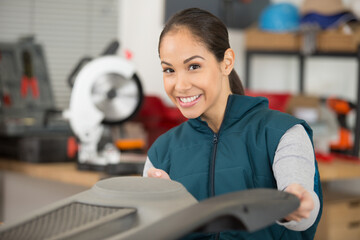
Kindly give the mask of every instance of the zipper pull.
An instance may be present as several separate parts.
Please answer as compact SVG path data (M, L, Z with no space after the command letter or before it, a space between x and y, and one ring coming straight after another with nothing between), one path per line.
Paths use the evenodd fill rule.
M214 134L213 138L213 142L215 145L218 141L218 137L217 134Z

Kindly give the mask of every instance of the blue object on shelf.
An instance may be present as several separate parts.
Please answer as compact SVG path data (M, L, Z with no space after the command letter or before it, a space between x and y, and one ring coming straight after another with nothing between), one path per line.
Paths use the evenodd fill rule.
M269 6L264 9L260 16L259 23L259 27L261 30L275 32L290 32L299 30L300 20L300 14L298 9L295 5L288 3L276 3L278 4L273 4Z
M336 28L341 25L348 22L357 20L355 16L352 13L348 12L344 12L332 15L324 15L313 12L305 15L301 17L301 24L315 24L320 25L321 29L325 29Z

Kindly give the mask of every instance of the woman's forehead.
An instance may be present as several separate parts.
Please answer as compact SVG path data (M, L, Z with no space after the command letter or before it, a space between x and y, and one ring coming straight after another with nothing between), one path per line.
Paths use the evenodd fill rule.
M160 58L164 56L164 55L173 54L171 53L177 54L180 52L184 53L187 55L189 55L185 53L188 52L192 54L205 54L205 52L208 52L206 46L188 30L186 29L179 29L176 31L172 31L167 33L163 38L161 42L159 50Z

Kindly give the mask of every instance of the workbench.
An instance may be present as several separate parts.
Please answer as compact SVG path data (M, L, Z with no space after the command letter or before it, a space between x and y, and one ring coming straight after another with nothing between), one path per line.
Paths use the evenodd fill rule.
M82 186L87 187L91 187L98 181L104 178L110 177L109 175L103 172L92 171L78 170L76 162L58 163L36 163L22 162L17 160L0 158L0 170L7 171L11 171L23 174L29 176L43 179L48 180L58 181L64 183ZM129 162L144 163L146 159L146 155L132 154L123 154L123 158L125 162Z
M331 181L350 179L360 179L360 161L349 160L345 159L337 158L330 162L324 162L318 161L318 165L320 174L320 178L322 182Z
M91 187L98 181L106 176L106 174L100 172L88 171L81 171L77 170L77 166L75 162L69 163L32 163L22 162L14 160L8 159L0 159L0 170L6 171L10 171L46 180L50 180L57 181L69 184L78 185L86 187Z
M11 171L38 178L49 180L59 181L65 183L89 187L93 186L98 181L103 178L109 177L107 174L100 172L77 170L77 163L29 163L8 159L0 159L0 171ZM360 179L360 162L349 161L349 160L338 158L330 162L318 162L321 181L328 181L358 178ZM147 156L139 156L145 158Z

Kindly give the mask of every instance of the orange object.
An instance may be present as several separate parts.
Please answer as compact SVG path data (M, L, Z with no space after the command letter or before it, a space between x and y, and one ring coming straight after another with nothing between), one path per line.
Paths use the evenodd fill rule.
M346 119L347 115L356 107L356 105L346 100L337 98L328 98L326 101L330 109L331 109L337 114L339 126L339 134L338 132L339 137L338 141L330 144L330 148L332 152L334 152L347 153L351 151L353 147L352 140L351 131L347 124Z
M73 158L75 157L78 150L78 145L76 140L75 137L69 137L67 143L67 154L68 158Z
M353 147L353 145L351 141L351 134L349 130L345 128L341 127L340 126L339 133L339 137L338 141L330 144L330 147L332 151L341 152L351 150Z
M329 98L327 101L328 104L330 108L334 110L337 114L348 114L354 107L348 101L340 99L334 98Z
M118 139L120 140L116 140L115 145L121 150L129 150L140 149L144 149L145 147L145 141L141 139Z

